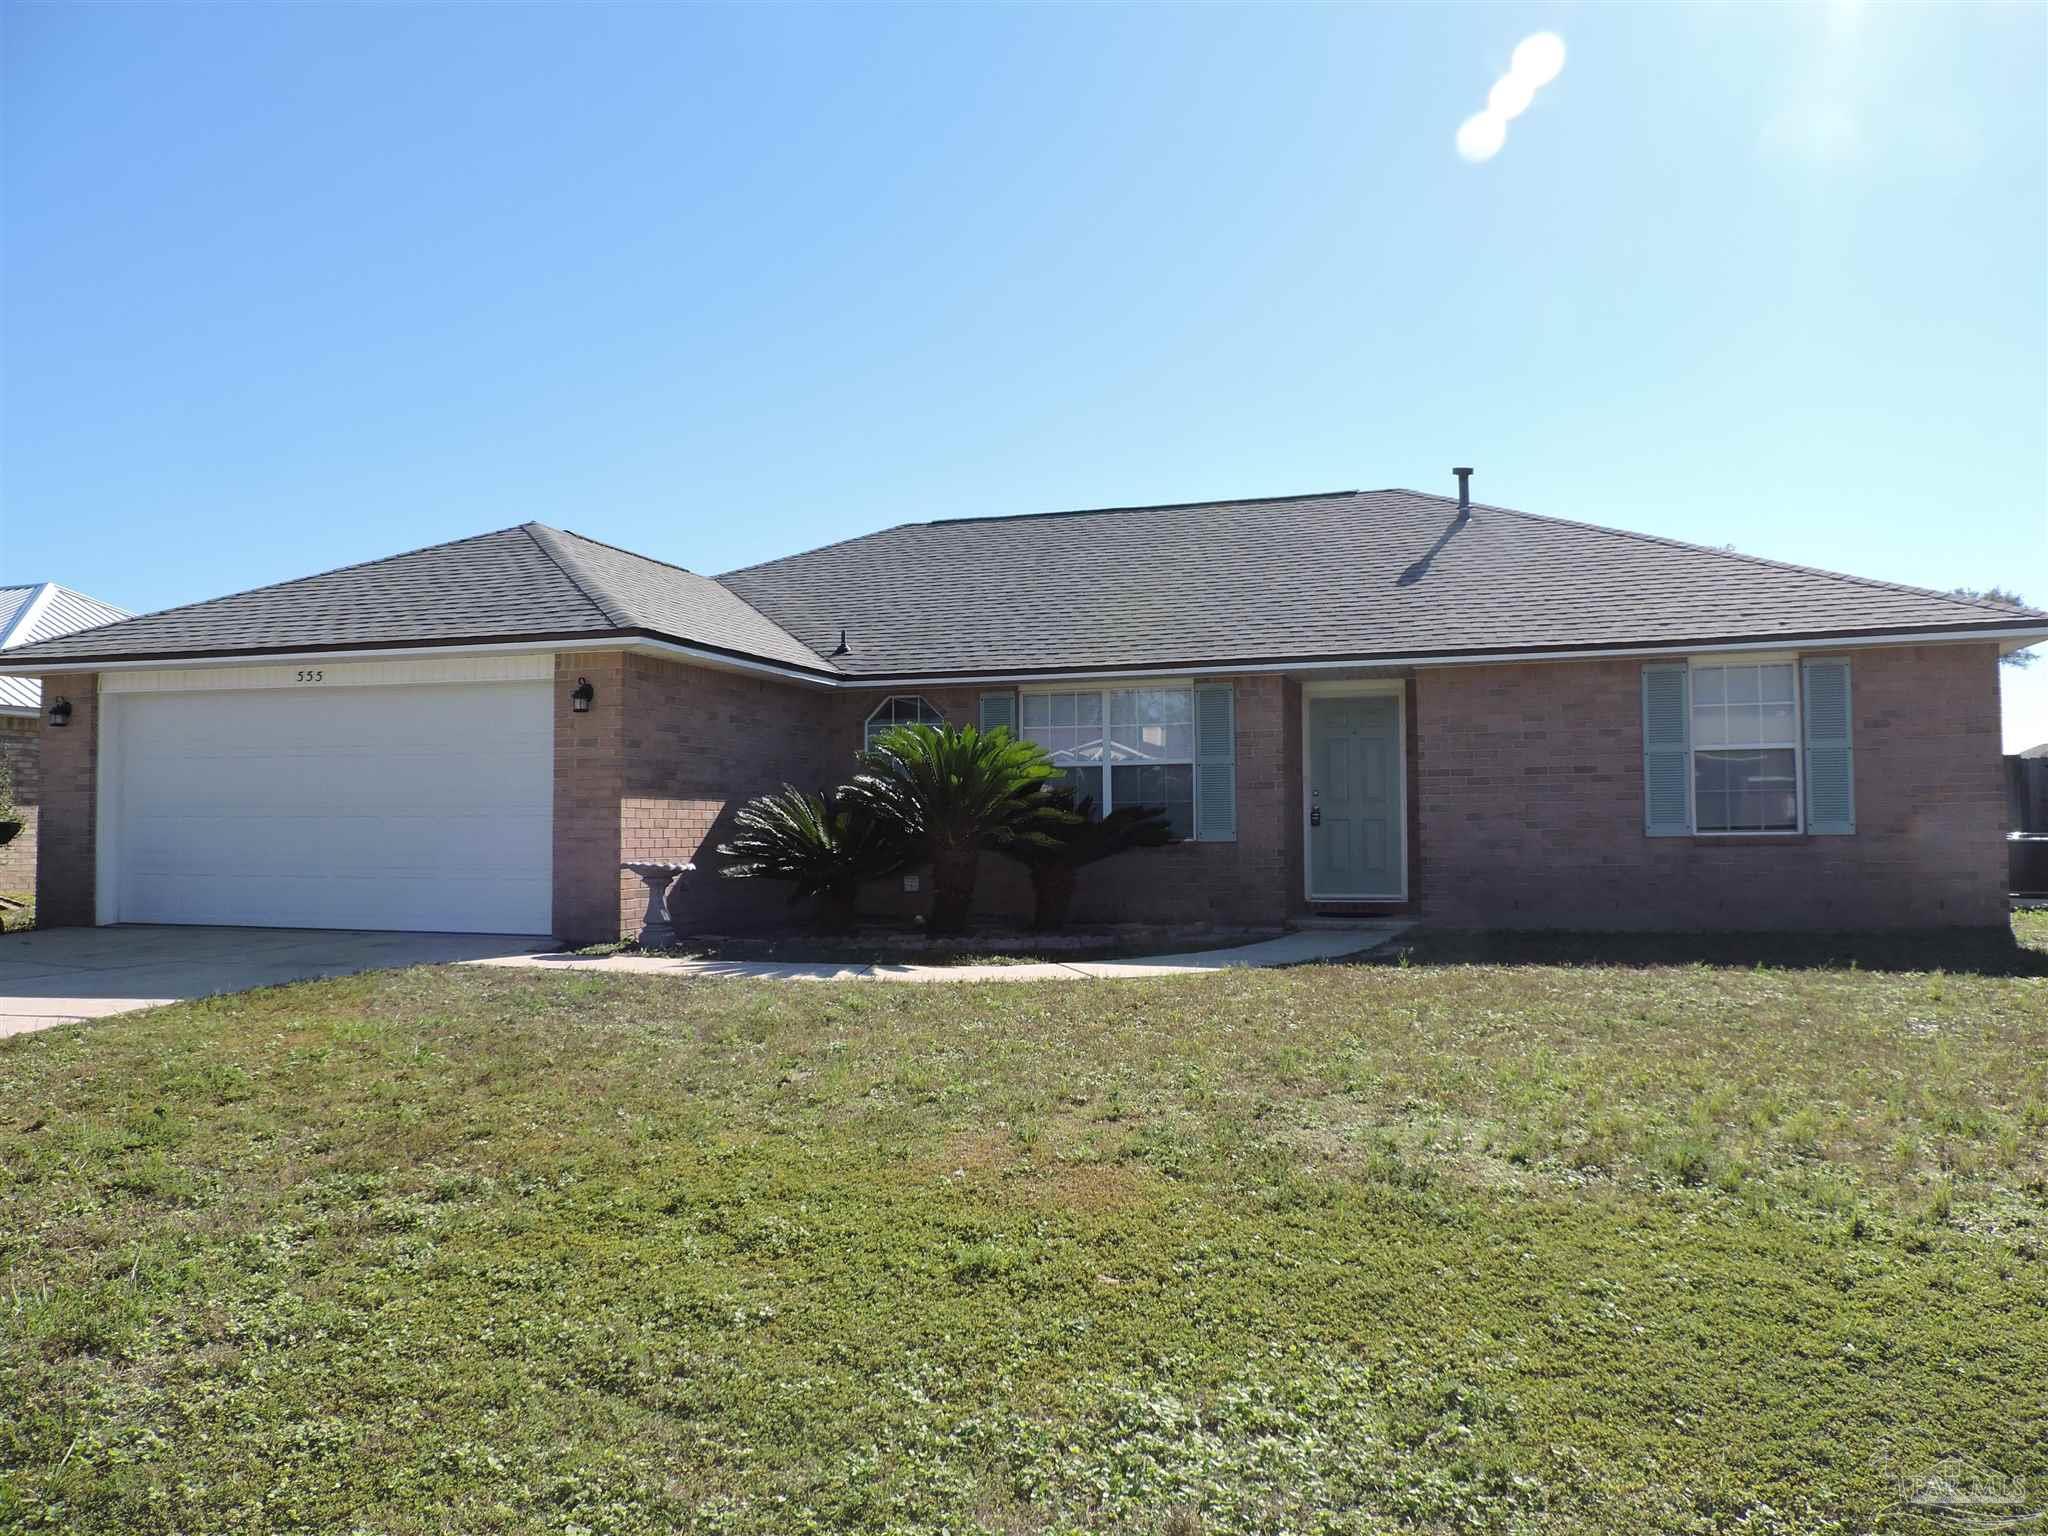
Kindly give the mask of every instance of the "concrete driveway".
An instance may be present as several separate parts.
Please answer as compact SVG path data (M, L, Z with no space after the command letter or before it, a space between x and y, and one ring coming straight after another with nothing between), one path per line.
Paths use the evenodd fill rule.
M546 937L140 925L57 929L0 936L0 1037L187 999L310 978L344 975L370 970L510 956L557 948L555 941Z

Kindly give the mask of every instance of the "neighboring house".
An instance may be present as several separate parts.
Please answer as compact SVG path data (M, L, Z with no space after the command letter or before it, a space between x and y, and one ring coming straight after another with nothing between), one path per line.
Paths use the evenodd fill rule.
M5 663L70 699L69 723L46 728L41 912L46 922L150 921L538 932L589 942L636 926L641 893L621 859L705 857L746 798L781 783L832 783L872 731L905 719L1005 725L1037 740L1101 803L1163 803L1186 841L1101 866L1079 893L1078 917L1272 923L1314 912L1407 912L1449 924L1596 928L2000 925L2006 918L1997 658L2048 634L2046 614L1408 491L1393 490L909 524L713 578L532 523L40 643ZM783 914L778 891L699 873L676 898L684 923L732 928ZM1023 881L992 859L983 876L988 911L1028 909Z
M14 841L0 848L0 893L27 893L35 888L41 775L39 743L40 689L34 678L0 676L0 759L12 774L13 792L24 826ZM129 612L59 585L48 583L0 587L0 652L130 617Z

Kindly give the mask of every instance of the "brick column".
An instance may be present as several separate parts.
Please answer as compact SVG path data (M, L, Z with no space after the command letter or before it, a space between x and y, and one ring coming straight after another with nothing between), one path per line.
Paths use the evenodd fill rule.
M570 944L605 942L621 936L618 862L621 856L621 804L624 792L626 703L625 656L622 652L560 653L555 659L553 883L554 934ZM588 713L573 712L570 695L580 678L588 678L596 692Z
M0 757L11 774L13 796L22 827L18 837L0 849L0 889L10 893L33 893L36 879L37 810L41 799L40 742L40 716L0 716Z
M44 927L92 925L96 920L96 819L99 698L96 674L76 674L42 679L45 718L39 731L42 779L38 824L37 923ZM73 711L68 725L56 728L47 725L47 706L58 697L69 699Z

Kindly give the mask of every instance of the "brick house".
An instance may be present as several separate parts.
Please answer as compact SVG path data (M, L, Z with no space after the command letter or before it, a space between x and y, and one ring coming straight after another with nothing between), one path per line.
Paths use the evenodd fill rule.
M61 726L45 715L41 914L51 924L131 921L531 932L595 941L636 926L641 896L622 859L708 858L741 802L785 781L811 787L842 779L871 734L906 719L1002 725L1038 741L1098 804L1164 804L1182 840L1100 866L1079 890L1076 917L1278 924L1314 912L1402 912L1457 925L1602 928L1990 926L2005 921L1998 657L2048 635L2048 615L1468 502L1386 491L906 524L713 579L534 523L43 642L5 660L71 705ZM678 922L727 930L784 919L781 893L705 873L678 887ZM989 860L978 900L991 915L1029 910L1023 879ZM875 910L908 910L903 892L876 889Z
M41 692L34 678L0 676L0 762L8 773L23 830L12 842L0 847L0 894L28 893L35 889L41 775L39 727L41 715ZM129 612L52 582L0 587L0 652L129 617Z

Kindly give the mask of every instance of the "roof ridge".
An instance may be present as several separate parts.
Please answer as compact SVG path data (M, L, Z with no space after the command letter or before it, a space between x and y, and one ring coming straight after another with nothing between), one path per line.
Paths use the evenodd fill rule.
M927 520L917 524L901 524L896 526L941 526L971 523L1040 519L1186 509L1219 506L1254 505L1339 498L1356 496L1361 493L1355 489L1255 497L1224 497L1177 503L1149 504L1070 509L1032 513L996 514Z
M1511 515L1525 520L1596 531L1625 538L1743 562L1772 569L1825 577L1869 588L1904 593L1919 597L1932 597L1981 609L2002 617L2048 617L2048 612L2023 605L2009 605L1969 596L1781 560L1737 550L1697 544L1663 535L1475 502L1472 510ZM1455 499L1432 493L1397 487L1387 489L1455 506Z
M1033 513L997 514L952 518L901 521L884 527L733 569L712 578L720 583L790 561L816 555L908 529L948 526L972 523L1036 519L1232 505L1243 505L1338 498L1362 494L1355 489L1351 490L1258 497L1222 498L1193 502L1078 509Z
M690 568L614 544L574 530L556 529L544 524L532 524L563 537L571 538L686 574L706 579L712 579Z
M573 536L540 522L531 521L518 527L607 623L617 628L632 627L636 621L628 608L611 592L580 566L566 549L557 546L555 541Z
M674 563L597 539L574 530L556 530L548 527L549 532L562 537L572 538L715 585L750 612L836 673L842 671L814 647L768 615L739 593L726 586L722 580Z

